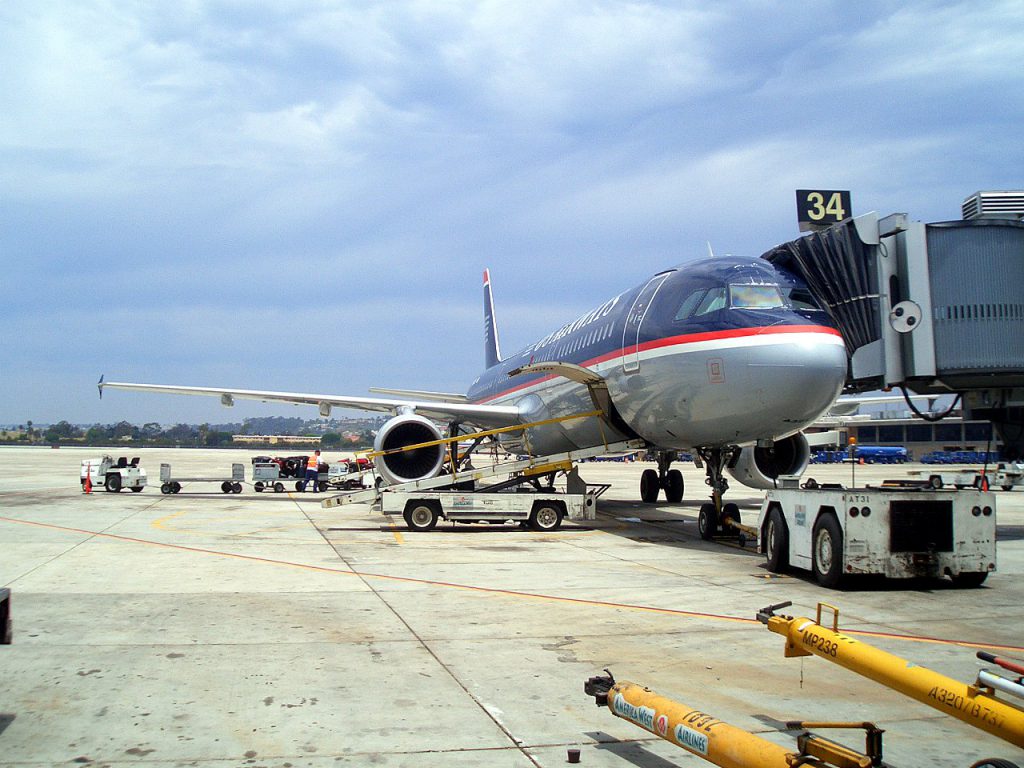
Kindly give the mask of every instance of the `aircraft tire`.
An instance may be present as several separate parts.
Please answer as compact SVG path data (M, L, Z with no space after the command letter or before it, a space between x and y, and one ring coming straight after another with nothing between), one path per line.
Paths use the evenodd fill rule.
M698 528L701 538L705 540L712 540L718 529L718 515L714 505L711 503L705 503L701 505L698 520Z
M641 500L645 503L653 503L657 501L659 490L659 482L658 473L652 469L645 469L641 475L640 486L640 492Z
M677 469L672 469L667 472L665 493L667 502L672 503L681 503L684 493L684 480L681 471Z

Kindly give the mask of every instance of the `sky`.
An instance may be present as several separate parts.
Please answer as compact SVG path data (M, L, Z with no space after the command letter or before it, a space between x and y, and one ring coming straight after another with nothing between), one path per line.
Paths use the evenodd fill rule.
M230 410L207 398L95 390L97 379L357 395L374 386L462 392L483 367L481 271L491 268L502 349L512 353L665 267L719 253L755 256L797 235L794 189L850 189L855 213L901 211L922 222L958 219L962 200L976 190L1024 188L1024 88L1024 3L1009 2L614 2L610 0L505 2L154 2L10 0L0 5L0 285L0 423L227 422L262 415L315 416L315 408L241 402Z

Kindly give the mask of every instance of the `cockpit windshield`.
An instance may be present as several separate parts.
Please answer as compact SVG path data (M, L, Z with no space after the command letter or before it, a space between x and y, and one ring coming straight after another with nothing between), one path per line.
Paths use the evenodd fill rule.
M683 321L692 318L696 318L724 308L763 310L789 308L790 304L784 297L778 284L732 284L694 290L686 296L679 306L674 318L675 321Z
M733 284L729 286L730 307L740 309L753 309L764 310L785 308L788 306L781 293L778 284Z

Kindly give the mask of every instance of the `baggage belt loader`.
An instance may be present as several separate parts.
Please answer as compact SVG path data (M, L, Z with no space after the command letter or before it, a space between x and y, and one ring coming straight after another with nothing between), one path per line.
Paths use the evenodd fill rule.
M468 465L468 459L484 437L529 428L531 424L445 438L412 447L443 444L448 446L450 460L448 473L404 483L352 491L323 500L321 504L326 508L362 503L372 503L378 511L388 515L401 514L410 530L425 531L433 529L439 520L497 523L512 521L543 531L557 530L566 517L573 520L596 519L596 499L611 486L604 484L587 484L579 476L575 463L609 453L637 450L643 447L643 441L631 440L544 456L532 456L494 463L487 467L477 468ZM473 440L473 447L464 454L457 454L457 442ZM557 475L565 476L565 491L554 488L554 480ZM552 422L596 415L588 413L548 420ZM374 459L384 452L375 452L368 455Z

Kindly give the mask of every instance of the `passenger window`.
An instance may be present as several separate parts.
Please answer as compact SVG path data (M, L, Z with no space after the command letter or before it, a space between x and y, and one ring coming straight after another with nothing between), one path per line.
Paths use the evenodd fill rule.
M699 304L694 313L695 316L703 315L724 308L726 301L726 290L723 286L719 288L709 289Z
M698 289L687 296L680 306L674 318L675 321L684 320L691 315L693 311L708 290L706 289Z

